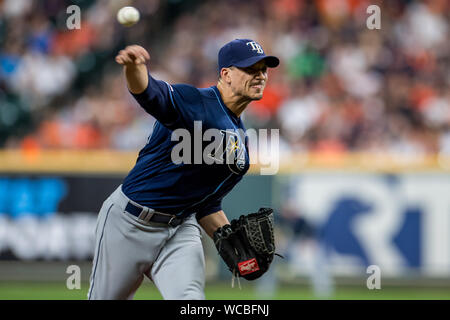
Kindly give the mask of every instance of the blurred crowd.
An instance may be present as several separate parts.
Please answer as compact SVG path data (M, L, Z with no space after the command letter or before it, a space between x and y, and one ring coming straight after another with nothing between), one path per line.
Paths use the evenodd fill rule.
M90 0L72 1L50 0L0 0L0 148L105 148L132 150L142 147L151 131L154 119L139 108L127 90L121 67L114 62L114 57L120 49L129 44L140 44L150 52L149 68L154 77L173 83L188 83L202 88L217 83L217 52L222 45L235 38L250 38L259 42L267 53L276 55L282 60L279 68L269 70L269 80L262 100L252 102L243 117L247 128L279 128L283 152L343 151L384 152L421 155L450 152L450 4L449 0L399 1L333 0L226 0L204 1L156 0L128 1ZM133 5L141 11L141 21L133 27L125 28L116 22L117 9L125 5ZM381 29L370 30L366 25L368 5L377 4L381 10ZM66 21L70 14L65 9L75 3L81 8L81 29L67 30Z

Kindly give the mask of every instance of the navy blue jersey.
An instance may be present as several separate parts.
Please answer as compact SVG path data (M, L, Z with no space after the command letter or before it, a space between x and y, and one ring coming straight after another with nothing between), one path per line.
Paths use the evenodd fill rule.
M220 210L222 200L242 178L249 168L248 143L243 123L224 103L216 86L200 89L184 84L170 85L164 81L156 80L149 75L149 83L147 89L141 94L133 95L140 105L150 114L154 116L156 120L153 131L146 144L140 151L135 165L123 182L122 191L132 200L142 205L164 212L184 217L196 213L197 219ZM195 157L202 157L203 149L212 142L203 141L201 147L201 155L194 147L194 134L202 134L209 129L218 129L223 135L223 146L224 154L233 154L233 161L224 161L211 164L195 162ZM191 161L178 162L173 160L172 149L181 141L174 141L172 133L178 129L188 131L191 135ZM222 155L211 155L218 157Z

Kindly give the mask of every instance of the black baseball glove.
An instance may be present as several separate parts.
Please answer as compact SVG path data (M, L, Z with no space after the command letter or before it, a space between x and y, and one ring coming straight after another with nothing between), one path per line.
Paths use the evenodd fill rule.
M260 277L268 270L275 253L275 249L273 225L273 210L270 208L260 208L258 212L240 216L239 219L233 219L230 224L225 225L216 230L213 235L215 245L220 255L233 275L243 277L248 280L254 280Z

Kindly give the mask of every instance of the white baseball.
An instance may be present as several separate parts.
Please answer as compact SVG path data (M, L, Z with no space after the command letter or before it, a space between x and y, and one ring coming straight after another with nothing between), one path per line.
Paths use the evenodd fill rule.
M117 14L117 19L119 23L123 25L128 27L133 25L137 23L140 19L140 15L139 11L135 8L130 6L125 6L120 9Z

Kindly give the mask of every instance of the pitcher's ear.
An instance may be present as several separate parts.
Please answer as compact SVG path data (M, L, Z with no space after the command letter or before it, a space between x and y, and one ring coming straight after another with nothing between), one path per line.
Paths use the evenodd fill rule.
M231 68L222 68L220 72L220 77L225 83L230 84L231 82L231 76L230 74L232 66Z

